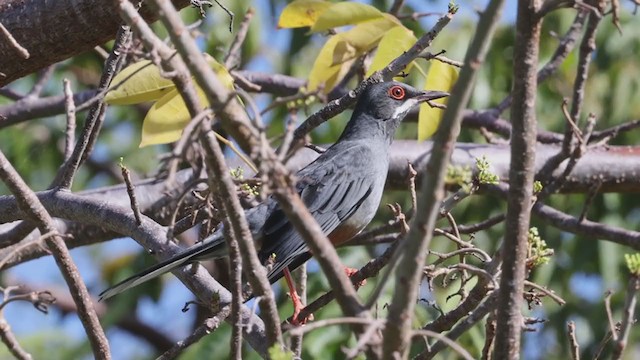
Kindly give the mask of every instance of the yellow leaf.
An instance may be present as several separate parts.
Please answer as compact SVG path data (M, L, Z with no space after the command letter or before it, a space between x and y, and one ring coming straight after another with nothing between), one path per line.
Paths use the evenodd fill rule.
M191 118L185 103L177 89L173 89L154 104L148 112L143 123L140 147L151 145L170 143L178 140L180 137L184 128L189 122ZM224 66L218 62L208 54L204 54L206 60L224 86L230 89L233 89L233 79ZM197 95L204 108L210 105L200 86L196 86Z
M336 44L333 52L332 61L331 65L337 65L353 59L357 57L361 52L356 49L353 45L346 41L341 37L338 36L338 40Z
M162 77L158 68L150 60L143 60L127 67L117 74L113 80L111 88L105 97L105 102L114 105L127 105L156 100L160 98L175 88L172 81Z
M312 26L310 31L317 32L324 31L333 28L348 25L352 25L376 18L382 17L383 13L374 7L366 4L351 2L340 2L331 5L329 8L323 11Z
M171 143L179 139L184 129L191 119L189 112L182 97L176 88L155 103L148 112L143 123L140 147L151 145ZM208 102L205 95L201 89L198 87L196 88L199 99L204 106L208 106Z
M378 45L377 51L367 72L366 77L371 76L374 72L382 69L388 65L392 61L414 45L417 40L412 31L402 26L395 26L384 34Z
M218 78L222 83L226 87L231 90L233 89L234 82L233 78L225 67L221 64L214 58L210 55L204 52L205 59L209 65L216 74Z
M455 67L436 60L432 60L425 84L425 90L432 90L445 91L449 92L457 80L458 76L458 71ZM438 127L444 112L442 109L430 107L428 104L421 104L418 123L418 140L422 141L434 134ZM448 98L433 100L437 103L446 104Z
M324 84L324 92L328 93L333 87L345 74L348 70L349 63L358 57L369 51L375 47L383 36L388 30L398 25L397 19L391 16L386 15L381 18L368 21L358 24L351 29L333 36L325 44L318 55L309 76L309 89L314 90Z
M346 63L343 63L335 65L333 60L334 53L336 46L341 40L338 36L334 36L328 39L328 40L320 51L309 74L308 85L310 91L317 90L320 86L324 86L325 93L328 93L336 83L342 69L346 67Z
M336 35L349 44L355 49L355 54L352 58L359 56L373 49L387 32L391 29L398 26L399 24L393 16L385 15L384 17L360 23L349 30Z
M332 3L326 1L316 0L296 0L287 5L283 10L280 16L278 24L278 28L295 28L313 26L320 15L327 9L332 6Z

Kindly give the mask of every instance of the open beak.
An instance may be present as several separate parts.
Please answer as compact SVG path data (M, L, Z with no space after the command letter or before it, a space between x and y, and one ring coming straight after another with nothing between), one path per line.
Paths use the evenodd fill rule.
M420 102L426 102L426 101L438 99L446 97L450 95L448 92L436 91L423 91L414 98Z

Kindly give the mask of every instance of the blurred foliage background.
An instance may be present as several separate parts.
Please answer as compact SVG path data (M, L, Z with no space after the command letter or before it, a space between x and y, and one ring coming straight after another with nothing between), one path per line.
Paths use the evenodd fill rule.
M525 311L532 316L547 320L524 334L523 359L569 359L566 323L571 320L577 323L577 334L583 356L591 358L608 329L603 297L606 290L614 290L612 305L616 318L620 318L627 273L623 266L623 254L631 250L618 245L561 232L533 218L533 224L556 254L549 263L535 270L530 279L548 287L568 302L561 307L546 298L542 306ZM594 112L599 129L640 118L640 24L628 8L622 7L620 35L607 16L598 30L597 49L590 69L583 114ZM275 25L286 0L258 1L239 0L225 2L236 15L236 27L248 6L257 7L243 51L241 68L306 78L314 59L325 40L322 35L309 36L307 29L277 30ZM74 191L121 183L116 166L120 156L139 179L153 175L159 164L157 157L168 150L167 146L138 148L141 123L148 106L109 107L101 137L91 159L80 171L74 186ZM65 120L63 115L26 122L0 131L0 147L34 190L45 190L62 160ZM187 335L201 313L192 310L183 315L179 310L190 295L173 276L160 281L151 282L119 296L109 303L109 311L102 321L110 323L134 314L177 341ZM29 307L15 304L5 310L8 320L17 331L22 343L36 358L59 359L91 357L78 323L56 310L46 318ZM151 259L131 240L124 239L72 251L92 292L97 294L113 276L123 277L151 263ZM496 106L511 90L515 8L510 4L477 82L470 109L486 109ZM565 123L560 108L563 98L571 96L577 58L575 49L555 75L540 85L538 93L538 119L540 129L563 132ZM638 194L602 194L597 196L588 213L588 219L639 231L640 210ZM70 78L75 92L95 87L100 76L102 57L93 52L58 63L53 79L48 82L43 95L62 94L62 78ZM482 4L462 0L459 13L433 44L432 51L446 50L448 58L462 60L477 21L475 10ZM186 23L201 21L199 41L204 50L218 59L223 58L234 35L227 30L229 17L215 5L202 20L195 8L182 11ZM302 358L339 357L346 334L339 325L306 334ZM476 196L462 202L452 211L459 225L475 223L505 211L505 202L492 196ZM568 29L575 15L575 10L561 10L546 16L542 31L541 64L550 58L558 43L558 37ZM145 342L113 326L108 332L116 359L152 359L155 351ZM228 354L230 327L226 325L190 348L180 359L218 358ZM445 311L456 306L460 298L444 299L458 288L455 282L430 294L425 283L417 326L421 326L433 319L434 310L428 303L434 301ZM62 284L61 280L43 275L52 263L38 260L3 273L3 281ZM347 111L313 131L313 141L320 144L335 141L351 113ZM348 247L340 250L344 263L354 267L363 265L368 259L384 250L385 244L374 247ZM548 203L570 214L580 215L586 195L554 195ZM486 251L494 251L502 239L503 225L475 234L473 241ZM481 323L458 341L478 357L484 343L484 328ZM309 297L313 299L328 289L328 284L312 260L309 264ZM442 1L409 1L401 13L446 11L446 3ZM281 134L287 113L282 107L266 117L271 137ZM436 22L437 15L404 22L419 36ZM399 202L405 210L411 207L407 192L395 191L386 194L382 204ZM640 331L633 327L627 354L629 359L640 356ZM282 316L290 316L291 306L281 284L276 286ZM461 142L486 142L476 130L462 129ZM317 320L341 315L336 304L332 304L315 314ZM637 131L626 133L613 141L620 145L637 145ZM416 123L402 125L398 138L416 139ZM434 251L453 251L453 243L437 237L432 244ZM11 85L16 91L28 91L36 76L29 76ZM383 204L372 227L384 223L393 217ZM257 101L262 109L274 99L269 95L257 95ZM314 104L298 113L300 121L322 105ZM374 0L370 3L380 9L389 9L391 0ZM374 278L360 292L365 294L376 286ZM383 315L388 294L380 300L378 311ZM444 351L441 358L456 359L455 353ZM420 77L410 74L408 81L417 85ZM0 349L0 359L8 356L6 349ZM248 347L247 358L257 358ZM6 98L0 98L0 105L11 103ZM0 195L9 193L0 184ZM30 318L34 323L15 324ZM80 127L84 113L78 116ZM164 30L156 23L156 31Z

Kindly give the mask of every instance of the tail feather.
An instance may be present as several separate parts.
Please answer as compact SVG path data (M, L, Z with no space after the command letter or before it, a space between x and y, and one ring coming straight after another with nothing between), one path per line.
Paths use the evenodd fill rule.
M114 285L99 294L99 301L102 301L154 278L188 264L199 260L220 258L227 255L226 243L221 235L215 234L213 238L204 241L200 244L188 249L185 251L155 265Z

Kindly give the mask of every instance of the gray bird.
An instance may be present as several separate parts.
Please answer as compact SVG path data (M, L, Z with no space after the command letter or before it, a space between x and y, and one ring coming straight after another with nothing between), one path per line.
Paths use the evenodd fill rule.
M361 95L350 119L338 141L296 174L297 181L296 188L301 198L324 232L335 246L346 242L365 228L373 218L380 204L389 166L389 148L398 125L408 112L419 103L448 96L448 93L437 91L419 91L408 85L397 82L385 82L371 85ZM273 263L268 275L272 283L285 275L291 288L289 272L307 261L311 256L307 245L274 199L270 197L262 204L245 213L256 244L260 244L258 254L263 264L269 261ZM222 230L220 229L201 242L188 248L183 252L137 274L111 287L100 294L100 300L106 299L160 275L196 261L228 256Z

